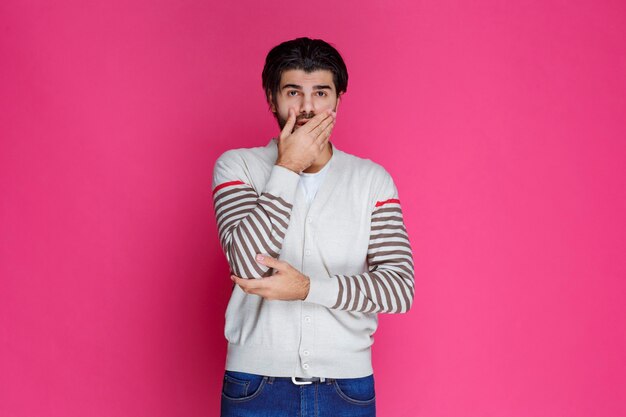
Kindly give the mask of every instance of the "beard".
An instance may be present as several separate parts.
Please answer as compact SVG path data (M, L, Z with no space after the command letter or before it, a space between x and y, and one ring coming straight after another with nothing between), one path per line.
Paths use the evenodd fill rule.
M312 113L305 114L301 114L296 116L296 121L294 125L292 132L298 128L301 127L296 124L303 119L308 120L314 117L315 117L315 113L310 112ZM277 113L279 112L275 113L277 121L279 126L279 130L282 131L285 126L288 120L282 117L281 117L279 113Z

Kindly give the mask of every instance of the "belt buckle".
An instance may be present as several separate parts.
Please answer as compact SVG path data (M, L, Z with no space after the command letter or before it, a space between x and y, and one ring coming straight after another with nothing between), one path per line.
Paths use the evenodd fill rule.
M312 381L300 381L296 380L296 377L292 376L291 378L292 382L296 385L305 385L312 384Z
M325 378L321 377L322 378L317 377L309 378L296 377L292 376L291 378L292 382L296 385L306 385L311 384L314 382L312 381L313 380L317 381L324 382L325 380ZM305 379L301 381L300 381L295 378L298 378ZM306 382L306 379L310 379L312 379L312 380L307 381Z

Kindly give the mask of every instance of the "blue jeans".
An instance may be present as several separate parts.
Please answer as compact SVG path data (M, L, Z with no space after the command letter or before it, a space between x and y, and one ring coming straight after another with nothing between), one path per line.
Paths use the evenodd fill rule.
M373 374L365 377L342 379L327 379L323 382L315 382L305 385L295 385L289 377L273 377L226 370L223 379L221 403L221 417L375 417L375 394Z

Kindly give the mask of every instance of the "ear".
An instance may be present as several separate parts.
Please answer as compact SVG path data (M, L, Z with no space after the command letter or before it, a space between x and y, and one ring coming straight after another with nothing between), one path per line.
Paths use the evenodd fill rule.
M269 92L269 98L270 108L272 113L276 113L276 108L273 102L273 99L272 94L273 93Z
M336 112L339 106L341 99L341 98L343 95L344 94L339 94L337 98L337 102L335 108L335 112Z

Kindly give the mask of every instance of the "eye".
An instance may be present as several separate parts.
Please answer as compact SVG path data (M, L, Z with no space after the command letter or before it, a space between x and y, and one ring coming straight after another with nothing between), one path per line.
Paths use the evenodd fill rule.
M321 95L319 96L326 96L326 93L323 91L319 91L317 92Z
M290 96L295 96L290 93L294 93L296 94L299 93L295 90L291 90L287 92L287 95Z

